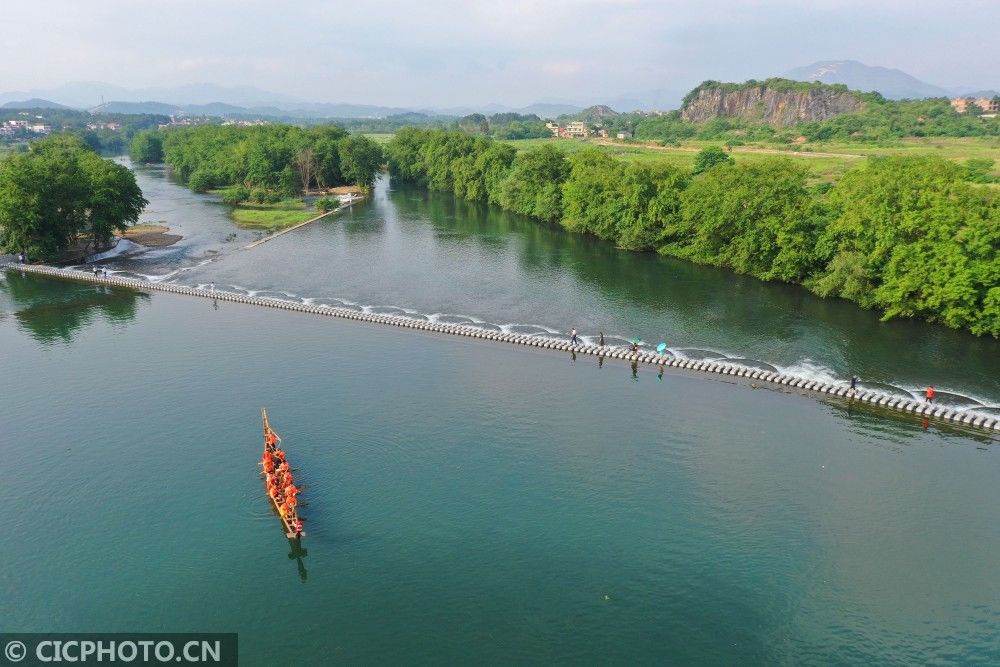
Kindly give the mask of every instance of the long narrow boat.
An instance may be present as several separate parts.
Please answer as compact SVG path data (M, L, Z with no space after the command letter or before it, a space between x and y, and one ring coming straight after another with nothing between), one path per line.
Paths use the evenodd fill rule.
M286 531L286 537L290 540L296 540L305 534L302 528L302 520L298 515L296 508L288 509L280 497L281 490L273 491L271 483L272 479L277 482L276 474L268 471L265 465L262 472L265 483L265 491L275 510L281 519ZM274 457L279 450L280 437L270 426L266 410L261 408L264 443L264 452L261 463L262 467L269 453Z

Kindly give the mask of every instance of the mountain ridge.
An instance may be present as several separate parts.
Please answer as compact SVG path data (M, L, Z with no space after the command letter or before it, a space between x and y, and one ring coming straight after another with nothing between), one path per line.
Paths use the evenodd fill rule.
M816 62L806 66L794 68L784 73L781 77L793 80L847 85L849 89L867 92L878 92L888 99L915 99L931 97L950 97L954 94L945 88L925 82L899 69L868 65L857 60L828 60Z

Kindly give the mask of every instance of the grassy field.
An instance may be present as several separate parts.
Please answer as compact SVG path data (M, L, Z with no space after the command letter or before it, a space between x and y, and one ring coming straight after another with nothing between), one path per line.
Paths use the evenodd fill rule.
M275 231L310 219L319 215L319 212L299 198L287 198L273 204L264 204L245 202L231 209L230 216L236 223L243 227ZM229 186L209 190L210 194L222 196L228 191L234 189L239 186Z
M841 143L819 143L796 146L761 144L733 147L732 154L736 162L759 160L776 154L802 160L809 165L815 181L832 181L870 156L893 155L937 155L949 160L962 161L972 158L995 159L993 175L1000 177L1000 138L912 138L884 145ZM720 145L718 141L686 141L677 146L662 147L643 143L629 143L612 140L596 139L545 139L512 140L508 142L523 151L551 143L570 154L590 148L597 148L622 159L644 162L667 162L687 167L692 166L697 152L707 146Z
M321 212L297 199L287 199L274 204L254 204L246 203L233 208L230 214L233 220L241 226L276 231L289 226L303 222L319 215Z
M393 133L367 133L363 135L372 139L376 142L383 145L387 143L391 140L394 135Z

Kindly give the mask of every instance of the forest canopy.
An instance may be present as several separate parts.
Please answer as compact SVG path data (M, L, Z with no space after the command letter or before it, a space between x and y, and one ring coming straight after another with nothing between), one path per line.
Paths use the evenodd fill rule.
M851 170L834 185L810 186L807 168L781 156L743 164L720 158L712 148L697 161L699 174L673 165L624 162L597 150L584 150L569 157L552 145L517 153L511 146L461 132L409 128L399 132L385 148L392 177L476 201L490 202L541 221L553 221L572 231L591 234L629 250L647 250L726 268L763 279L802 284L822 296L841 297L881 312L884 318L916 317L979 334L1000 337L1000 199L995 191L970 182L968 168L937 157L873 158Z
M135 161L152 162L161 159L171 167L178 178L196 192L230 185L279 191L284 195L296 195L305 190L351 184L369 187L381 169L384 161L381 145L362 135L351 135L334 125L316 126L306 129L289 125L268 124L256 126L200 125L141 133L133 140L130 152Z
M132 173L128 168L101 157L80 138L68 135L56 135L32 143L28 152L11 155L0 161L0 246L6 253L25 252L30 258L55 259L65 253L77 239L88 239L92 248L99 249L107 245L116 231L123 231L136 222L146 203Z

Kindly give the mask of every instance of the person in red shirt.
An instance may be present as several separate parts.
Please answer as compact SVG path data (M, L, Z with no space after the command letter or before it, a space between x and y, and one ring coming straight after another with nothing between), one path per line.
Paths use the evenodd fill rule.
M928 403L932 403L934 398L935 392L933 385L929 385L926 391L926 399Z

